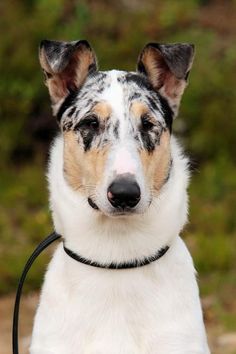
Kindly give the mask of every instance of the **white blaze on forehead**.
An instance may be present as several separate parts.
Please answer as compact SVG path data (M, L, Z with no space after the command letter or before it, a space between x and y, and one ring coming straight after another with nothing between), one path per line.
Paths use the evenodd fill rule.
M112 109L112 113L119 121L119 145L125 144L125 147L119 147L117 146L114 152L113 159L112 170L117 174L123 174L128 173L133 174L137 173L137 162L134 157L132 153L132 149L128 148L127 144L129 140L128 129L128 121L125 117L125 114L129 114L128 110L126 97L127 95L124 84L118 81L118 77L122 77L122 71L114 70L109 71L110 85L107 89L105 89L102 95L102 99L108 102Z
M137 168L135 159L133 157L131 153L125 148L121 148L117 150L115 157L114 166L113 164L113 169L116 173L117 174L122 174L126 173L135 174Z
M114 110L120 112L120 111L122 107L121 103L123 102L123 87L117 79L120 73L121 72L116 70L112 70L108 72L109 81L110 85L106 88L105 89L102 94L102 98L107 101L113 106Z
M124 119L126 106L125 108L124 86L116 79L121 75L122 71L115 70L111 70L110 72L109 70L110 85L103 92L101 98L106 101L108 102L111 107L112 111L112 113L119 121L119 133L120 137L124 136L127 129L126 130L126 125Z

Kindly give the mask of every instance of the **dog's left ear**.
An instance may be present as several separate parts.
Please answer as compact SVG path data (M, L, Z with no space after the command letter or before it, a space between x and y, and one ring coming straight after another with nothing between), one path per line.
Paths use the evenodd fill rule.
M148 80L156 91L160 92L161 95L166 98L175 116L177 115L181 97L187 84L188 75L191 68L194 56L194 46L191 44L167 44L149 43L143 49L138 59L137 70L147 76Z
M43 40L40 45L39 56L40 63L46 78L46 86L48 86L49 92L53 105L57 104L62 99L66 97L70 92L79 88L84 82L87 76L91 71L95 71L97 68L97 63L95 54L89 44L86 40L82 40L71 42L66 42Z

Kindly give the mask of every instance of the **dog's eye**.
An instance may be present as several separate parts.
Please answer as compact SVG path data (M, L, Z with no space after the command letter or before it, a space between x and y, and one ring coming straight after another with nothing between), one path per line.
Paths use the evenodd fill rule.
M147 115L143 115L141 118L141 124L142 130L148 131L152 129L154 125L150 120L150 119Z
M89 129L98 130L99 126L99 121L96 115L91 115L84 118L80 121L76 127L76 129L82 128L85 129Z

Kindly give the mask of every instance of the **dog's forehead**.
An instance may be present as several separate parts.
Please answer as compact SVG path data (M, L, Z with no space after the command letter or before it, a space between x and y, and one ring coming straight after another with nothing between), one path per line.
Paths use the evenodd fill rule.
M112 71L97 72L89 76L78 95L77 103L78 107L85 107L89 109L98 102L104 101L110 105L113 113L124 113L129 109L130 105L134 100L139 101L146 105L150 110L154 111L154 110L162 114L162 108L158 96L149 83L146 78L139 74L134 72L130 72L115 70L110 70Z
M114 70L108 71L99 71L91 73L87 78L84 84L79 91L71 93L64 101L59 109L57 116L59 121L62 121L63 130L71 129L84 117L93 112L94 107L102 102L106 104L111 120L115 123L117 119L128 123L132 117L130 114L131 108L134 102L140 103L139 108L135 111L138 117L147 112L152 114L163 126L171 129L172 117L172 113L165 99L156 91L153 88L145 76L136 72L131 72Z

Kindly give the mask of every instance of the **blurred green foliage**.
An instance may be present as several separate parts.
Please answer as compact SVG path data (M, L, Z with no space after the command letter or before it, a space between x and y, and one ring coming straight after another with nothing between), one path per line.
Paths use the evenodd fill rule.
M190 85L185 94L179 116L174 125L175 132L184 143L193 163L194 169L190 192L190 222L185 232L186 240L193 253L197 269L201 275L201 288L204 295L219 293L219 319L225 316L224 308L225 304L224 292L218 289L226 284L229 293L236 290L235 270L236 250L236 170L235 166L236 98L235 82L236 62L236 15L236 2L232 0L182 0L148 1L134 0L130 1L94 0L81 1L71 0L11 0L0 3L1 20L0 25L0 65L1 69L0 90L1 103L0 114L0 149L1 153L0 166L0 230L1 234L0 253L0 294L15 290L17 279L24 263L34 246L41 239L52 229L48 208L46 183L44 175L47 147L56 130L56 125L51 115L48 94L44 86L37 55L39 42L43 39L73 40L87 38L96 51L102 70L114 68L133 70L139 52L146 43L151 41L166 42L193 42L196 46L196 56L190 79ZM29 288L38 287L41 281L42 269L47 257L42 257L32 271L28 283ZM229 319L229 327L236 324Z

